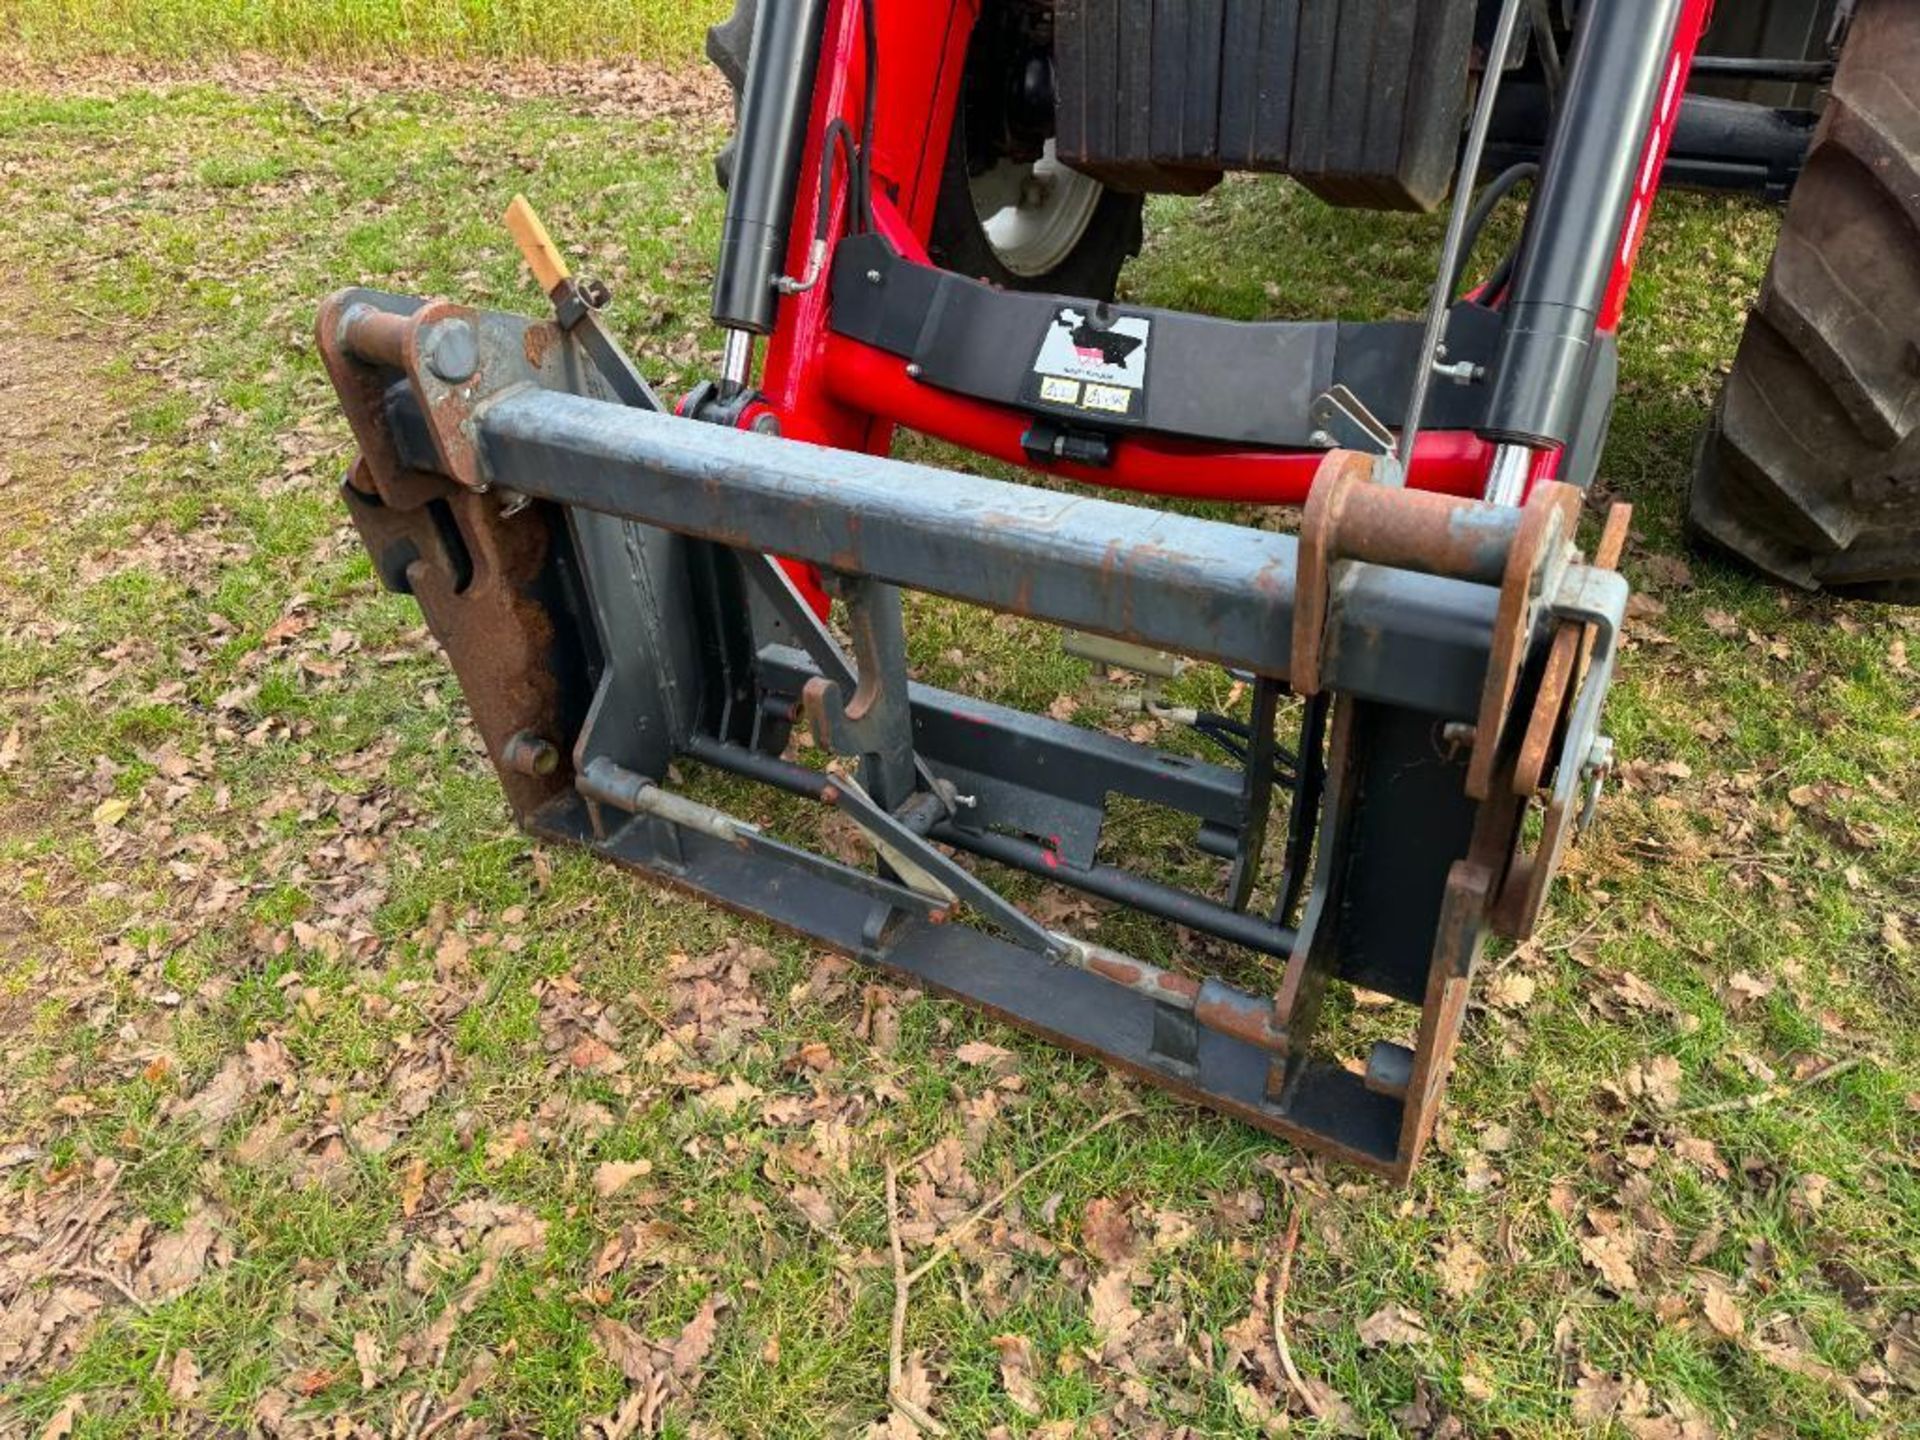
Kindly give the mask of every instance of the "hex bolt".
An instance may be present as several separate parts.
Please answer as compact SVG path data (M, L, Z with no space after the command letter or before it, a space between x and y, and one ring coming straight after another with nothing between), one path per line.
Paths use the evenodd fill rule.
M905 367L905 372L909 378L917 379L921 377L923 370L922 366L916 362L911 362Z
M478 342L471 325L463 320L448 320L435 327L428 338L426 358L428 366L437 377L448 384L461 384L472 379L479 368Z
M877 269L869 269L865 274L866 280L871 284L878 285L882 283L882 273Z
M1615 761L1615 747L1611 736L1595 736L1581 768L1581 776L1589 788L1575 822L1576 829L1582 833L1592 826L1607 780L1613 769Z
M1583 764L1583 772L1589 775L1598 774L1603 775L1611 771L1615 762L1615 743L1610 736L1601 735L1594 738Z
M532 778L546 778L557 770L560 760L559 750L549 741L531 731L521 730L510 737L503 747L501 761L509 769Z

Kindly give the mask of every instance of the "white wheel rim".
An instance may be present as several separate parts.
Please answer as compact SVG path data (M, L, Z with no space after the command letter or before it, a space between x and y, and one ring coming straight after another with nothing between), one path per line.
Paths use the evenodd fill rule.
M1104 190L1100 182L1073 170L1056 160L1054 141L1048 139L1039 160L1025 164L1005 160L969 181L974 205L989 246L1000 263L1012 273L1027 279L1044 275L1061 265L1087 232Z

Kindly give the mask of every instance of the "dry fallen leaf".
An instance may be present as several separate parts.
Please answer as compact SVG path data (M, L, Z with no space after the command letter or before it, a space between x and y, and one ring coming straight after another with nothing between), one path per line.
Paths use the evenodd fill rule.
M1037 1416L1042 1409L1035 1383L1035 1356L1031 1339L1022 1335L1003 1333L993 1337L993 1342L999 1352L1002 1385L1015 1408L1028 1416Z
M1701 1137L1682 1135L1671 1140L1672 1151L1681 1160L1697 1169L1718 1179L1727 1179L1731 1173L1713 1142Z
M592 1334L602 1353L628 1380L636 1384L643 1384L657 1373L653 1347L642 1335L612 1317L598 1316L592 1322Z
M1581 1237L1578 1243L1582 1258L1599 1273L1604 1281L1617 1292L1624 1293L1638 1288L1638 1277L1634 1267L1635 1247L1632 1237L1624 1228L1620 1216L1600 1211L1590 1211L1587 1217L1593 1233Z
M200 1389L201 1371L192 1350L184 1348L176 1352L168 1369L167 1392L170 1398L182 1404L189 1403L195 1399Z
M202 1206L189 1212L179 1230L163 1233L154 1240L149 1250L147 1263L136 1276L135 1287L144 1299L159 1301L172 1299L184 1293L199 1281L213 1259L218 1229L210 1212Z
M972 1041L961 1045L954 1052L956 1058L965 1065L1001 1070L1011 1069L1016 1057L1012 1051L984 1041Z
M1111 1198L1098 1197L1088 1202L1082 1216L1082 1238L1089 1252L1104 1264L1110 1266L1124 1265L1131 1260L1137 1247L1137 1239L1125 1207Z
M1789 1204L1795 1215L1803 1224L1811 1222L1824 1206L1832 1181L1828 1176L1817 1173L1807 1173L1796 1177L1792 1184L1789 1195Z
M39 1432L38 1440L66 1440L73 1432L78 1420L84 1412L84 1397L77 1393L70 1394Z
M786 1192L791 1203L814 1228L823 1232L830 1232L837 1223L837 1215L834 1207L825 1193L817 1187L799 1183Z
M729 1296L716 1292L711 1294L669 1347L669 1355L674 1375L684 1383L690 1383L710 1351L717 1333L718 1315L731 1303Z
M1710 1275L1703 1278L1701 1283L1702 1311L1709 1324L1718 1334L1727 1339L1738 1339L1745 1331L1744 1317L1731 1290L1720 1277Z
M764 1092L758 1087L737 1076L693 1096L695 1103L702 1108L721 1114L732 1114L743 1105L760 1097Z
M1776 1317L1766 1328L1770 1334L1755 1333L1748 1344L1751 1352L1777 1368L1818 1381L1833 1388L1846 1398L1858 1417L1868 1420L1877 1414L1877 1408L1847 1376L1818 1358L1810 1339L1798 1323L1783 1317Z
M727 1295L717 1292L710 1294L699 1310L670 1342L653 1342L623 1323L606 1315L593 1320L592 1333L602 1352L638 1390L663 1398L667 1390L689 1395L698 1384L700 1369L715 1340L719 1313L731 1303Z
M609 1198L623 1189L635 1179L650 1173L653 1167L649 1160L641 1159L636 1161L608 1161L600 1163L595 1170L592 1183L596 1194L602 1199Z
M914 1350L903 1361L897 1392L910 1403L916 1405L924 1412L931 1412L935 1397L933 1377L926 1363L924 1351Z
M1679 1105L1679 1082L1683 1073L1680 1062L1674 1056L1654 1056L1629 1070L1625 1078L1625 1087L1628 1094L1642 1096L1660 1110L1671 1110Z
M1894 1382L1910 1391L1920 1393L1920 1313L1908 1312L1895 1321L1886 1337L1882 1360Z
M1572 1408L1575 1419L1585 1426L1601 1430L1617 1417L1643 1415L1647 1411L1649 1400L1646 1386L1636 1379L1586 1370L1583 1365L1583 1372L1573 1388Z
M360 1385L363 1391L371 1391L379 1384L383 1353L378 1339L369 1331L356 1331L353 1340L353 1350L358 1368Z
M1537 986L1535 979L1531 976L1511 971L1506 971L1494 977L1485 990L1488 1003L1498 1009L1513 1011L1524 1009L1534 998Z
M424 1197L427 1174L427 1163L424 1157L416 1157L409 1164L403 1175L401 1189L401 1205L403 1216L410 1218L415 1216Z
M1398 1302L1392 1302L1382 1307L1359 1323L1357 1334L1362 1343L1369 1347L1424 1344L1430 1337L1423 1321L1416 1313Z
M1102 1342L1101 1357L1116 1361L1126 1353L1128 1335L1141 1320L1143 1314L1133 1303L1133 1284L1130 1272L1121 1267L1102 1272L1089 1287L1089 1323Z
M93 809L91 817L96 830L106 830L119 825L129 812L130 803L126 798L115 796L104 800Z
M577 1070L610 1073L619 1071L626 1063L610 1046L596 1037L589 1035L579 1040L568 1053L568 1063Z
M1477 1289L1488 1269L1486 1258L1469 1242L1463 1240L1451 1243L1438 1259L1437 1270L1442 1287L1453 1298L1463 1298Z
M1762 999L1771 994L1776 987L1776 981L1770 977L1758 976L1746 971L1737 971L1726 980L1723 994L1729 1009L1737 1013L1754 1001Z

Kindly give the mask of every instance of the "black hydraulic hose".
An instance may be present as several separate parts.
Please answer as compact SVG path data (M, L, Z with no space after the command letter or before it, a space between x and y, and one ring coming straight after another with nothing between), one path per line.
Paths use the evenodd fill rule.
M1505 301L1504 294L1510 284L1519 255L1517 247L1507 252L1482 284L1481 288L1487 298L1487 303L1496 308L1504 308Z
M870 220L871 188L871 159L874 147L878 80L878 45L875 0L861 0L864 49L864 85L863 108L858 183Z
M861 132L865 139L856 139L853 127L840 115L829 120L823 133L818 180L814 246L806 276L799 280L781 278L773 286L782 293L799 293L811 288L819 280L819 269L827 250L832 214L834 166L837 157L845 164L849 189L847 228L852 235L870 232L873 226L870 160L873 134L877 60L872 0L863 0L862 9L866 42L866 90Z
M1467 267L1487 225L1501 202L1519 185L1536 178L1539 172L1538 164L1523 162L1508 168L1485 186L1476 200L1469 216L1451 284L1451 293L1459 295Z
M848 175L850 193L848 227L851 233L861 233L871 225L870 198L861 187L862 166L852 129L843 118L836 117L828 123L825 131L819 180L815 235L816 240L825 241L828 237L832 207L834 162L836 155L842 159Z

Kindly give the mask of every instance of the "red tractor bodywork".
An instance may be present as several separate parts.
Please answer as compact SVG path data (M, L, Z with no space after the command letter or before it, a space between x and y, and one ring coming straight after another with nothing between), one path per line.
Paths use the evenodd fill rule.
M1111 464L1099 468L1065 461L1036 464L1021 444L1029 422L1025 413L920 383L902 359L829 330L827 285L785 297L766 354L760 387L789 437L884 454L898 425L1002 461L1030 466L1075 482L1174 497L1255 504L1302 505L1325 454L1319 451L1258 450L1146 435L1131 436L1115 447ZM871 157L873 225L907 261L930 265L927 246L960 94L969 34L977 16L976 0L887 0L875 7L876 34L887 63L879 68ZM866 107L862 0L832 0L792 235L788 274L807 272L826 129L837 116L858 133ZM1600 329L1615 333L1622 318L1637 256L1654 206L1690 66L1713 10L1713 0L1685 0L1603 310ZM1496 446L1469 431L1423 432L1407 465L1409 486L1461 496L1483 495ZM849 184L843 166L834 166L829 246L843 234ZM1560 451L1537 451L1528 484L1556 478Z

